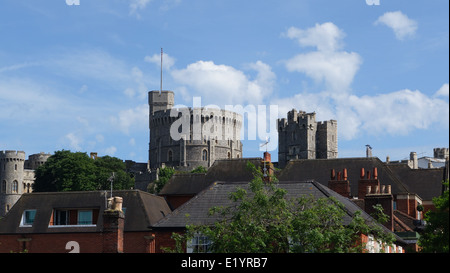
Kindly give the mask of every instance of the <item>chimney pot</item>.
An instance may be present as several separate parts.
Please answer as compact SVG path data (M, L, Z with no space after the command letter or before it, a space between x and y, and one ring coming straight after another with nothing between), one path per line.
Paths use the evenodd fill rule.
M377 167L374 167L373 172L373 179L376 179L374 180L378 179L378 174Z
M364 168L361 168L360 175L360 179L364 179L365 175L365 171Z
M381 188L380 193L385 193L385 189L386 189L385 185L381 185Z
M264 152L264 161L269 162L271 162L271 154L268 152Z
M331 171L331 180L335 180L336 176L335 171L333 168Z
M343 180L347 180L348 176L347 174L347 170L345 167L343 170Z
M371 192L371 186L367 186L366 189L366 194L370 194Z
M340 181L341 181L341 172L338 172L337 176L337 180Z
M374 187L374 192L375 194L379 193L379 187L380 186L376 185Z
M371 175L370 171L367 171L367 179L371 180L369 179L371 179Z
M386 188L386 193L391 194L391 185L387 185Z

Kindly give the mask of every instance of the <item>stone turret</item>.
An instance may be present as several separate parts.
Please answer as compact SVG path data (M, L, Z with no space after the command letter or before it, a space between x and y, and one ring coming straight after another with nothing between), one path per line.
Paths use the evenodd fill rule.
M23 184L24 174L25 152L21 151L16 151L8 150L6 151L0 151L0 216L4 216L7 213L20 197L23 192L24 188Z

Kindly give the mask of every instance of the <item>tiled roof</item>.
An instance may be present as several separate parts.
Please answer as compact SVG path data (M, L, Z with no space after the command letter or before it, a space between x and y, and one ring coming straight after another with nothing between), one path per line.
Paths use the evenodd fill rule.
M242 158L240 159L230 159L216 160L212 166L208 170L207 174L194 174L188 173L174 174L159 193L161 195L195 195L216 181L226 181L230 182L243 181L250 181L253 177L252 173L247 168L247 163L250 162L256 166L260 165L263 158Z
M0 220L0 234L13 233L38 233L61 232L98 232L102 230L102 214L106 205L106 198L111 196L109 191L83 191L81 192L52 192L23 194L20 198L4 218ZM113 191L113 196L118 196L123 198L123 208L126 208L125 213L125 231L144 231L154 224L166 215L170 214L171 211L164 199L161 197L137 190L125 190L123 191ZM72 226L55 229L49 228L49 225L52 213L54 208L77 209L81 209L85 208L94 209L99 209L99 215L96 227L76 227ZM21 221L23 212L28 209L36 209L36 215L32 227L19 227Z
M297 181L306 180L313 180L317 181L323 185L327 186L330 179L330 172L333 168L337 172L342 172L345 167L347 169L348 179L350 183L351 193L352 196L358 196L358 182L360 179L360 172L361 168L371 172L376 167L378 171L378 178L381 185L392 185L392 194L403 193L409 193L410 191L409 187L396 175L380 160L376 157L372 157L370 158L349 158L327 159L310 159L292 160L287 164L285 168L278 173L277 176L280 181L297 180Z
M238 187L248 190L249 182L215 182L201 192L190 200L175 210L169 215L158 222L152 227L157 229L162 228L183 228L187 225L193 224L196 225L209 225L220 219L218 215L209 215L209 209L216 206L221 207L228 207L234 203L228 198L230 193L236 191ZM286 198L288 199L311 195L316 198L329 197L333 197L343 204L346 213L344 217L344 224L349 224L356 211L360 211L363 218L370 222L375 223L374 219L348 199L340 195L326 187L314 181L280 181L278 185L282 188L287 190ZM384 226L380 226L387 232L389 232ZM397 240L402 241L398 236Z

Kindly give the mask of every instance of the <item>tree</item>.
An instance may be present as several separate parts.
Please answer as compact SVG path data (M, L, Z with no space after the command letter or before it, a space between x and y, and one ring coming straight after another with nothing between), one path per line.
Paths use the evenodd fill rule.
M361 252L365 246L358 241L360 234L373 234L387 244L391 244L394 238L392 234L386 234L379 225L367 223L357 212L349 225L343 225L344 212L343 205L333 198L315 198L311 196L305 196L294 199L286 198L287 191L279 187L275 177L271 178L272 183L265 183L261 171L249 162L248 166L254 174L254 178L249 185L250 193L241 187L229 195L234 205L227 207L213 207L210 211L211 215L217 214L221 216L220 220L211 225L188 225L185 235L173 234L177 250L183 249L179 246L187 244L191 239L200 234L211 240L210 250L213 252L230 253L321 252Z
M424 232L419 239L419 243L422 252L441 253L448 253L449 251L449 182L448 180L443 183L445 189L442 195L436 198L433 198L433 203L436 208L436 211L429 211L426 213L424 218L426 222L425 228Z
M110 185L108 179L114 171L115 174L114 184L114 189L128 189L134 186L134 179L129 176L125 171L125 165L120 159L108 156L100 157L95 160L89 157L86 153L78 152L72 152L68 150L55 151L54 155L49 157L46 163L37 168L35 175L36 179L33 185L33 191L38 192L73 191L82 191L105 190L110 189Z
M151 193L155 193L155 194L159 193L167 182L172 176L175 172L176 171L172 168L169 167L159 168L158 179L153 182L154 183L149 184L149 189L147 190Z

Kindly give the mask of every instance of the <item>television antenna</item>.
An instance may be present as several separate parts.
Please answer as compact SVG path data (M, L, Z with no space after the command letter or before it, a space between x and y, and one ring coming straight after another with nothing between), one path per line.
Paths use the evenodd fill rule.
M263 158L264 164L263 173L264 171L263 176L266 177L267 177L267 173L266 162L265 158ZM266 154L267 152L267 146L269 142L269 137L266 137L266 139L264 143L259 146L261 147L266 146Z
M110 196L112 199L113 195L112 193L113 189L113 182L115 177L115 173L113 171L112 174L108 179L108 180L110 183Z

